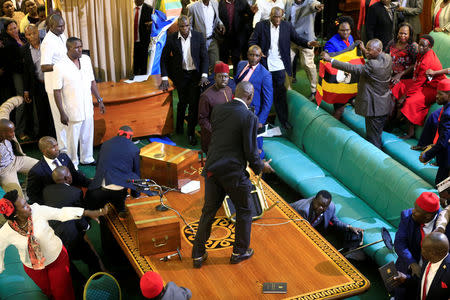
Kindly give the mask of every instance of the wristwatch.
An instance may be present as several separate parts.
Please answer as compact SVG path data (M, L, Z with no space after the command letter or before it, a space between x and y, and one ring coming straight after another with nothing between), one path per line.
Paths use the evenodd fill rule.
M103 98L101 97L99 98L97 98L97 102L99 103L103 102Z

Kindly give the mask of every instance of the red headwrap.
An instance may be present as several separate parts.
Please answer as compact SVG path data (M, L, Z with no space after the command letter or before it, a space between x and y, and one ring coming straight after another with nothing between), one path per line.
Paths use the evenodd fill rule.
M226 64L220 61L216 63L214 69L214 73L229 73L229 66Z
M446 91L450 91L450 79L446 78L440 81L439 82L437 88L437 90L448 92Z
M154 298L160 294L164 287L162 278L161 277L158 273L150 271L149 271L144 274L140 280L140 285L141 291L144 297L149 298Z
M14 206L10 200L3 198L1 198L0 201L0 213L5 215L8 217L13 213L15 209Z
M416 200L416 204L422 209L427 212L434 212L438 211L440 206L439 197L435 194L431 192L423 192Z
M122 136L125 135L126 135L126 138L129 139L130 139L133 134L133 131L126 131L119 129L118 131L118 135Z

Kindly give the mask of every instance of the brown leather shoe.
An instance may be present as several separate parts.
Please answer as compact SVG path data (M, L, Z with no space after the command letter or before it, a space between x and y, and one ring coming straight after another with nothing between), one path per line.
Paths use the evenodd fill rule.
M202 264L207 260L208 254L206 251L203 255L203 256L197 258L193 258L193 267L196 268L201 268Z
M233 253L230 259L230 263L233 264L237 264L243 261L248 259L254 254L254 250L252 248L248 248L245 253L241 254L235 254Z

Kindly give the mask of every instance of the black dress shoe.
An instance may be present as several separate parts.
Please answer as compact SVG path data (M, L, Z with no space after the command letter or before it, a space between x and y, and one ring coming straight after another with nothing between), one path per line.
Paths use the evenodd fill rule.
M197 138L194 136L188 136L188 141L189 145L194 146L197 144Z
M245 253L241 254L235 254L233 253L230 259L230 263L233 264L237 264L243 261L248 259L254 254L254 250L252 248L248 248Z
M202 264L207 260L208 254L206 251L203 255L203 256L197 258L193 258L193 267L196 268L201 268Z

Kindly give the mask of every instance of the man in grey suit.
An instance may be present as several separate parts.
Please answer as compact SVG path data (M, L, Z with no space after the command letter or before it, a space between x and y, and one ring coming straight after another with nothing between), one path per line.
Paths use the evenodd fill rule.
M392 69L392 63L390 55L382 52L383 46L382 42L376 38L367 42L367 49L362 43L359 45L365 56L367 62L363 65L355 65L338 61L330 57L328 53L322 52L321 56L324 61L331 62L332 67L351 73L354 76L359 76L358 92L355 103L355 112L360 115L365 117L366 133L366 139L381 149L382 145L381 136L388 115L391 111L393 103L389 87Z
M216 61L219 61L219 47L217 39L217 33L213 32L217 29L218 33L222 35L225 33L225 28L219 17L218 6L217 0L200 0L187 5L188 15L192 29L201 33L206 41L206 47L208 52L209 64L209 73L212 73Z

